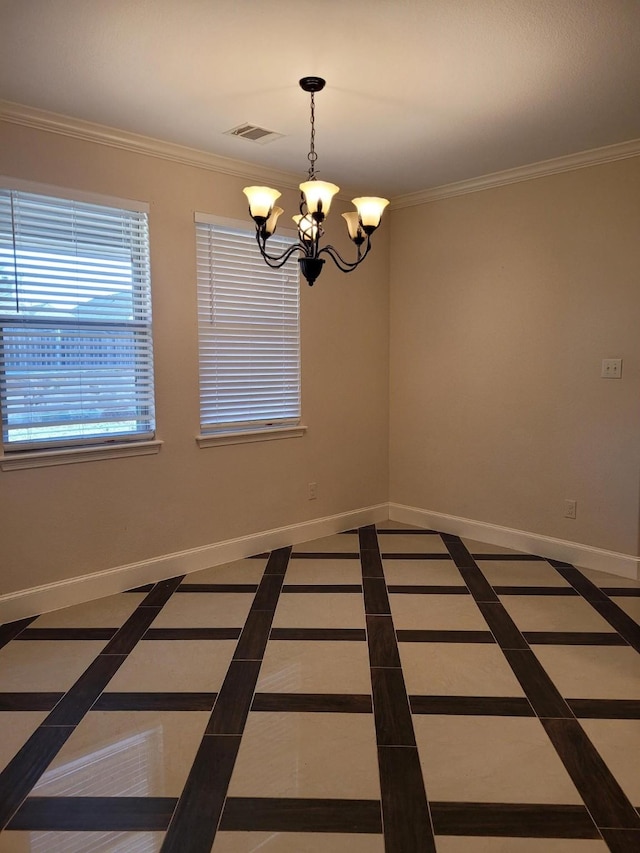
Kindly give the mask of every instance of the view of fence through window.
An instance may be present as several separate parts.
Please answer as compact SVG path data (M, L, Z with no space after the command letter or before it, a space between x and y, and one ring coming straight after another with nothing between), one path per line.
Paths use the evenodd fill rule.
M4 443L10 447L123 436L139 436L153 432L153 392L147 235L145 214L78 202L0 191L0 395Z

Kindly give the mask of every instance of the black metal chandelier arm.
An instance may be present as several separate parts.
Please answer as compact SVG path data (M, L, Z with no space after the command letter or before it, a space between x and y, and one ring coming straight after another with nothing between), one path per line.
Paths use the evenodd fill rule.
M367 239L366 247L363 253L359 255L355 262L349 262L344 260L335 248L331 244L320 249L318 253L319 256L326 252L329 255L340 270L345 273L350 272L357 268L362 261L366 258L371 248L371 243L370 239Z
M265 241L261 239L259 231L256 229L256 238L261 255L267 264L272 268L276 269L282 267L294 253L304 247L299 243L292 245L279 256L272 256L267 253L265 247Z

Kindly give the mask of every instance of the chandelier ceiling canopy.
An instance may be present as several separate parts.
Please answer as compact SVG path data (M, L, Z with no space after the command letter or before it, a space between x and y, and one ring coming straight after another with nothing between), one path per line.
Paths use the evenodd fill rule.
M262 256L268 265L275 268L283 266L295 253L299 251L298 261L302 273L309 285L313 285L320 274L325 260L322 254L330 257L342 272L351 272L364 260L371 248L371 236L380 223L383 211L390 201L377 197L362 197L351 200L357 210L341 214L346 222L349 236L356 248L356 259L350 262L343 259L336 249L330 245L320 246L324 234L323 223L330 210L332 199L339 191L339 187L332 183L318 180L316 175L315 128L315 94L324 88L325 80L319 77L305 77L298 82L302 90L310 94L310 122L311 126L308 179L300 184L301 200L298 214L293 216L298 230L298 242L276 257L267 252L267 240L275 232L278 219L284 211L275 204L281 194L278 190L261 186L247 187L243 190L249 201L249 210L256 226L256 238Z

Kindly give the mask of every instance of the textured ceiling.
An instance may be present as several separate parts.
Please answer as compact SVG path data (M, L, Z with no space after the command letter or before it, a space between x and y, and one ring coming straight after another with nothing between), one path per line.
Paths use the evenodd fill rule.
M316 141L320 177L372 194L394 196L640 137L640 0L323 0L319 3L271 0L0 0L0 98L270 167L304 174L308 147L308 96L297 87L300 76L317 75L327 78L327 88L317 96ZM222 134L245 121L285 134L267 146Z

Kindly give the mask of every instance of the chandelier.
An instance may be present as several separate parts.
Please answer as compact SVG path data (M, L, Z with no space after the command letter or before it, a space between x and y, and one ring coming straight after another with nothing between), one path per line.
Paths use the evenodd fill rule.
M277 221L284 209L274 205L282 193L272 188L260 186L246 187L243 191L248 198L250 214L256 224L256 238L262 257L271 268L282 267L296 251L300 252L298 260L302 274L311 287L321 273L325 261L322 255L330 257L341 271L347 273L352 271L364 260L371 248L371 236L379 225L384 208L390 203L387 199L375 197L362 197L351 200L357 210L341 214L346 221L349 236L356 247L356 259L351 262L344 260L333 245L319 246L324 234L323 223L330 209L332 198L339 190L339 186L317 179L315 169L317 158L315 150L315 94L324 88L325 80L319 77L305 77L298 82L302 90L310 94L310 121L311 127L308 176L306 181L300 184L301 200L298 214L292 217L298 228L298 242L278 256L269 255L266 248L267 240L275 233Z

